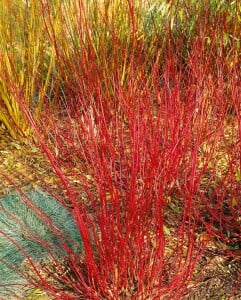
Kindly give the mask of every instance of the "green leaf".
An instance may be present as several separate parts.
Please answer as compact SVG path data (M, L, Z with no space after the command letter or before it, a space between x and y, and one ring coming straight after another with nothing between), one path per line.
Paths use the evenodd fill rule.
M236 181L240 182L241 180L241 173L239 169L235 174Z
M165 234L167 235L171 235L170 229L164 225L163 224L163 229Z
M236 198L234 196L232 199L232 207L236 207L238 204L238 202Z

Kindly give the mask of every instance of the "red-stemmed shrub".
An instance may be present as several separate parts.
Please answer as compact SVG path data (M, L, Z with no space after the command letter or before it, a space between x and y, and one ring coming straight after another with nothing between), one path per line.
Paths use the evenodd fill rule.
M220 36L209 22L208 11L204 10L197 22L195 34L188 44L188 49L184 49L183 38L175 40L172 31L167 32L166 52L157 48L155 54L150 57L143 40L138 39L133 1L127 1L132 35L126 46L114 27L110 27L111 49L107 56L104 42L100 43L97 50L86 14L81 14L82 2L78 8L77 28L77 46L71 43L70 52L66 52L66 43L69 39L57 39L56 30L51 24L52 16L48 5L43 1L44 16L49 37L55 48L59 71L65 84L63 94L53 111L49 110L40 124L35 121L29 110L24 111L34 130L37 142L47 159L56 178L57 187L55 191L46 183L44 189L67 208L78 228L83 245L83 254L69 249L64 260L68 270L63 280L65 286L49 281L44 276L32 277L32 283L58 299L179 299L186 293L196 265L209 241L217 239L228 245L231 233L236 246L241 236L238 228L240 207L239 198L240 170L240 131L238 71L235 66L229 68L225 60L226 51L219 53ZM239 127L232 127L234 134L228 133L227 121L230 114ZM45 266L34 262L38 268L49 271ZM220 159L225 154L225 162ZM199 238L205 233L207 238ZM103 16L103 22L108 22Z

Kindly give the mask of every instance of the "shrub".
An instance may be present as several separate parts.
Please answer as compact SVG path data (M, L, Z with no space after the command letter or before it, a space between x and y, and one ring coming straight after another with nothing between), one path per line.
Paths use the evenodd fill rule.
M211 5L199 6L192 1L194 16L189 16L190 23L183 17L185 10L178 14L174 4L163 1L162 5L169 13L167 17L160 14L156 2L148 8L145 22L141 24L141 16L146 10L134 1L118 2L121 10L120 20L114 10L115 2L104 1L99 11L97 1L53 3L41 1L43 18L50 45L55 49L56 61L63 86L62 91L54 110L46 110L39 123L35 121L33 113L18 101L35 134L38 146L45 155L54 174L57 186L54 191L50 184L46 184L45 191L52 195L61 205L68 206L83 243L82 255L63 241L59 248L69 271L64 279L64 287L39 276L35 267L31 283L56 298L63 299L133 299L178 299L187 292L196 265L210 240L220 239L225 243L232 224L238 225L239 204L237 199L240 171L237 166L240 134L236 127L226 127L229 115L235 120L240 108L238 97L237 66L237 45L233 36L229 35L231 42L225 45L221 42L223 38L208 17L216 13ZM167 26L162 43L154 24L159 18ZM225 22L232 13L226 15L221 11L219 17L224 28L229 32L230 28ZM49 258L52 254L52 249L47 248L45 238L40 241ZM36 262L42 273L48 271L52 277L56 277L50 269ZM29 259L19 240L15 246ZM154 28L149 37L145 31L147 23ZM233 130L233 134L225 135L228 129ZM222 209L228 205L228 215ZM239 231L235 232L235 238L240 235ZM225 156L225 169L220 167L224 162ZM232 65L229 57L235 58ZM56 7L59 15L55 19ZM208 239L199 238L206 234ZM63 266L57 258L57 265ZM27 203L31 205L31 197ZM227 197L233 201L225 201Z

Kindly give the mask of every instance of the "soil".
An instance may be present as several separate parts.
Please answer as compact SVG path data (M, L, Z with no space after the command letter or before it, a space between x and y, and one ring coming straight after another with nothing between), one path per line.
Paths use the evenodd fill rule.
M241 257L237 259L230 257L228 257L221 253L217 250L211 250L207 249L198 266L192 282L189 285L188 291L186 295L181 299L186 300L224 300L229 299L236 300L241 299L241 280L240 276L241 264Z

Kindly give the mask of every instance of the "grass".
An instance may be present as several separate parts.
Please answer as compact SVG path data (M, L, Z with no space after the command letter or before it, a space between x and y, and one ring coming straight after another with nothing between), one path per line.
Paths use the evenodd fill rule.
M240 248L239 214L240 210L240 88L239 84L240 70L240 21L238 13L241 8L238 1L156 1L50 1L12 2L20 8L16 14L14 6L1 6L2 18L7 8L10 16L18 18L20 27L14 29L11 17L1 30L2 36L8 26L14 34L5 35L1 45L2 72L0 77L3 88L1 121L10 135L16 138L29 135L27 147L34 143L44 162L44 169L51 173L52 182L29 162L19 158L24 171L15 167L13 172L1 173L7 182L24 194L24 181L31 181L28 173L34 173L33 185L39 185L69 211L72 219L78 228L84 251L81 255L71 250L64 252L67 270L63 279L57 271L33 259L32 265L35 276L31 276L30 285L41 290L55 299L179 299L188 293L197 266L211 242L228 255L235 258ZM37 90L39 101L35 107L31 102ZM20 252L25 253L26 247L17 242ZM29 14L28 22L23 21L24 12ZM31 207L31 197L29 203L33 214L37 213L36 207ZM51 259L51 267L54 259L51 255L51 249L46 249ZM63 267L60 261L54 260L59 268ZM44 272L53 280L47 281ZM56 283L56 277L65 284ZM33 225L25 224L30 231ZM45 246L45 239L39 242ZM28 269L25 274L29 278Z
M37 119L40 113L45 97L53 98L53 85L55 53L48 42L46 42L46 34L42 18L39 14L41 10L41 5L38 1L25 2L21 1L2 1L0 10L1 24L0 34L1 38L1 54L0 58L1 64L0 89L1 99L1 109L0 120L2 125L11 136L16 139L22 136L27 136L31 135L31 129L28 121L23 111L23 106L27 109L31 109Z

